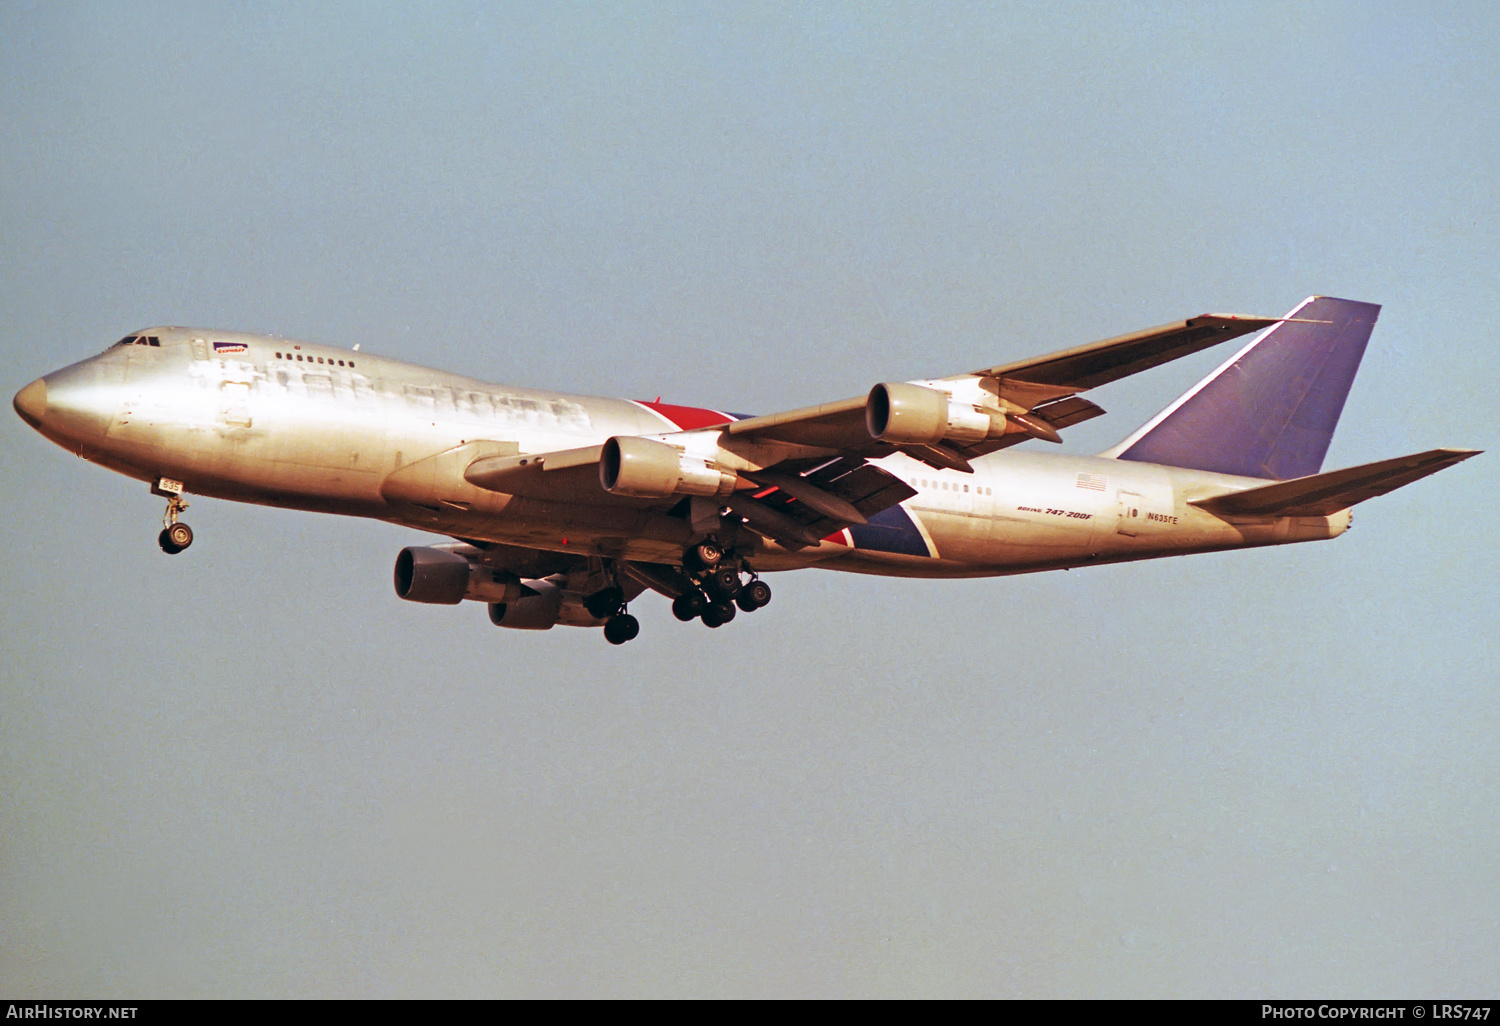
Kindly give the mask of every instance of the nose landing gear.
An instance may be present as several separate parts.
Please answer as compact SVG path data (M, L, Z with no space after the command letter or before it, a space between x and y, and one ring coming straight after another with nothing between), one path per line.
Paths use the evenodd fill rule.
M187 524L178 522L179 515L189 507L178 495L169 495L164 520L164 528L157 539L161 548L166 554L177 554L188 548L192 543L194 535L192 530Z

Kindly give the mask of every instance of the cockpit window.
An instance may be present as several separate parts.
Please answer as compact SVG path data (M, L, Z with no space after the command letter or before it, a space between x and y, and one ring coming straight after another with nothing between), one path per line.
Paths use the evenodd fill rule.
M160 338L157 336L139 336L131 335L123 338L113 345L115 347L129 345L138 345L160 347Z
M156 336L148 336L146 340L149 345L155 347L160 347L160 339Z
M133 344L136 342L137 336L131 335L123 338L116 343L115 346L120 346Z

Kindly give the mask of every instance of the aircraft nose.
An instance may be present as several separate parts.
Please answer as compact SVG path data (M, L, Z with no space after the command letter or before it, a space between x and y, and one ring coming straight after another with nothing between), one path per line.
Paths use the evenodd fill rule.
M47 387L44 379L38 378L21 389L14 398L13 403L16 413L33 428L39 427L47 411Z

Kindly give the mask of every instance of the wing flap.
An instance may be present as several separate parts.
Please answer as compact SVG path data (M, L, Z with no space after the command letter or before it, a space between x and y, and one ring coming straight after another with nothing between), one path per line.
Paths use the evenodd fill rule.
M1030 416L1040 418L1046 421L1055 429L1062 429L1103 415L1106 411L1094 403L1075 395L1041 403L1030 411Z
M1219 516L1327 516L1366 500L1382 495L1479 454L1478 450L1436 449L1425 452L1192 501L1193 505Z
M791 498L827 517L848 523L863 524L867 522L865 516L854 506L841 496L825 489L799 475L762 471L752 472L741 472L740 476L766 486L772 486L784 492Z
M869 518L917 494L905 481L883 469L856 457L841 457L804 470L790 487L767 480L767 489L752 496L741 493L731 498L729 505L748 521L751 527L791 548L813 545L847 526L866 522ZM830 497L848 505L857 516L832 515L835 503L808 503L809 487L820 497ZM795 476L784 471L776 477Z

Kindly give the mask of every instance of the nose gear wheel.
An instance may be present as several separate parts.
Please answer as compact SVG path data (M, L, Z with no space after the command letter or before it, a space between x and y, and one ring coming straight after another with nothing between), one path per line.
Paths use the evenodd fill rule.
M188 508L188 504L176 495L169 497L163 520L164 526L158 538L159 545L166 554L177 554L188 548L192 543L194 537L192 529L186 524L179 522L178 517Z

